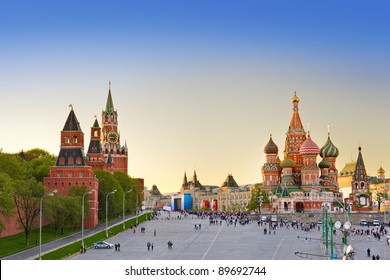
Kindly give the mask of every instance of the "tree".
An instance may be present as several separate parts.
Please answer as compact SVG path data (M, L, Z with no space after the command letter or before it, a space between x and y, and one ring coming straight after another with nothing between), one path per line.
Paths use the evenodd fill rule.
M251 199L248 205L248 211L250 211L259 210L260 213L260 205L259 199L261 195L262 199L262 205L269 205L270 203L267 193L263 188L262 184L258 183L251 189Z
M118 215L121 215L122 211L122 203L123 191L121 186L119 182L115 179L113 175L106 171L96 170L94 173L97 178L98 178L99 182L99 191L98 195L99 199L99 208L98 213L99 219L105 219L106 215L106 195L110 192L114 191L116 188L116 192L112 195L109 195L108 200L108 213L110 217L114 217Z
M378 213L380 213L381 205L385 200L388 200L389 196L387 186L384 184L383 184L379 186L378 185L377 190L375 195L375 199L378 203Z
M45 158L51 158L55 160L55 157L48 152L48 151L38 148L34 148L25 152L22 150L19 154L20 157L27 161L30 161L34 159Z
M48 176L48 175L50 171L50 167L54 165L56 160L51 157L44 158L42 157L40 158L35 158L30 161L26 163L27 167L27 172L32 176L39 182L43 182L43 178Z
M30 178L23 180L19 180L15 182L15 189L14 200L18 217L19 222L24 231L25 235L25 245L28 245L29 240L29 236L34 220L39 213L40 209L40 199L44 194L45 189L42 183L36 181L35 178Z
M14 188L12 179L10 178L8 174L0 172L0 213L3 217L8 218L12 215L14 207L13 195L14 195L15 190ZM4 229L4 225L1 219L0 220L0 232Z
M125 208L127 212L131 212L135 211L136 197L140 193L138 181L124 173L119 171L115 171L113 175L115 179L119 182L122 188L123 192L125 192L131 190L130 194L126 194L125 204Z
M11 179L15 180L19 179L21 175L24 175L25 171L20 163L17 156L12 154L10 154L0 153L0 168L1 172L8 174Z
M360 201L358 197L357 199L353 201L353 203L356 207L358 209L358 213L360 213L360 209L364 206L360 203Z
M45 202L45 215L49 221L53 223L55 233L56 237L60 228L61 230L61 234L64 235L64 227L74 227L80 225L81 217L81 198L77 196L55 196L46 199Z

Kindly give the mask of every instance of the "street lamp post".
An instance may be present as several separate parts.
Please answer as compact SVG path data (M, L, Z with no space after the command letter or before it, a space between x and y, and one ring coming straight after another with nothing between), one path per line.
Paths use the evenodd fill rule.
M45 197L54 196L55 193L57 193L57 191L55 188L54 190L50 192L43 195L40 199L40 212L39 229L40 227L39 234L39 260L41 260L41 253L42 235L42 204L43 200Z
M84 204L85 196L88 195L89 195L96 191L95 190L91 190L91 191L86 192L83 194L82 201L82 240L81 238L82 244L82 248L84 251Z
M108 196L115 193L117 191L116 189L112 191L108 193L107 192L106 199L106 237L108 237Z
M259 217L261 221L262 215L262 205L263 199L261 194L260 192L259 201L259 211L260 217Z
M125 196L126 194L131 192L133 190L129 190L123 193L123 231L125 228Z
M141 194L145 191L142 190L141 192L136 195L136 225L138 225L138 198L139 194Z

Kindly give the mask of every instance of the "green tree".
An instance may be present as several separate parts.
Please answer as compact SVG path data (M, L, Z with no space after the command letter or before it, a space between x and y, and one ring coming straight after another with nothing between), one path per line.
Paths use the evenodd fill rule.
M135 210L136 198L137 193L139 195L140 190L138 181L133 178L122 172L116 171L113 175L115 179L119 182L122 188L123 192L125 192L131 190L131 192L127 194L126 195L125 204L125 208L126 212L134 212Z
M15 190L14 188L12 179L10 178L8 174L0 172L0 215L4 217L4 218L8 218L12 216L13 210L15 205L14 204L13 198ZM4 225L1 219L0 220L0 232L4 229Z
M98 213L99 219L105 219L106 215L106 195L110 192L117 190L113 195L108 195L108 211L109 217L115 217L122 214L122 205L123 191L121 186L119 182L115 179L113 175L106 171L96 170L94 173L97 178L98 178L99 182L99 191L98 195L99 199L99 208Z
M381 205L385 200L388 200L389 196L387 188L385 184L383 184L379 186L378 185L374 200L375 199L378 203L378 213L380 213Z
M252 211L257 210L260 212L260 204L259 199L261 195L262 198L262 205L269 205L270 203L267 193L263 188L262 184L258 183L251 189L251 199L248 205L248 211Z
M47 151L39 148L34 148L25 152L22 150L19 154L20 157L27 161L30 161L34 159L45 158L50 158L55 159L55 157Z
M24 180L19 180L15 182L15 189L14 200L18 217L19 222L25 234L25 244L28 245L29 240L29 236L34 220L39 213L40 209L40 199L44 194L45 189L41 183L36 181L35 178L29 178Z
M0 153L0 169L2 173L7 173L12 180L20 179L21 176L24 176L25 172L25 171L19 160L18 161L18 156L12 154Z
M54 165L55 163L55 159L51 157L43 158L35 158L28 162L27 163L27 172L32 176L39 182L43 182L43 178L48 176L48 175L50 171L50 167Z
M63 196L57 195L46 199L44 208L48 210L45 211L45 215L54 227L56 237L60 228L63 236L65 227L78 227L81 223L81 198L78 196Z

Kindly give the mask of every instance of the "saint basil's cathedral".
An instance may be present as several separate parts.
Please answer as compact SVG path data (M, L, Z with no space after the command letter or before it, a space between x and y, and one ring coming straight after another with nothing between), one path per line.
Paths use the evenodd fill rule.
M324 204L324 202L330 211L342 211L343 196L338 185L338 171L336 168L336 160L339 154L337 147L332 142L328 131L328 138L321 150L316 143L312 140L310 130L306 133L302 125L298 105L300 100L295 93L292 99L293 112L290 124L286 134L284 153L284 158L281 162L278 155L279 149L273 140L271 135L269 141L264 148L266 163L262 166L263 186L265 190L269 195L271 204L270 211L281 212L320 212ZM359 147L359 154L354 177L352 184L352 193L346 202L353 205L353 201L359 198L362 204L363 209L369 210L370 199L366 199L365 195L369 190L369 185L361 152L361 147ZM317 155L321 156L322 160L317 164Z
M89 191L94 191L89 196L90 210L85 225L86 228L94 228L98 223L98 194L99 184L98 179L93 175L94 170L104 170L112 173L116 171L120 171L127 174L128 168L128 151L127 144L121 145L121 140L118 128L118 114L114 107L111 92L111 85L110 85L105 109L102 113L102 127L100 127L96 117L91 129L91 134L89 146L86 155L84 149L84 135L72 106L64 126L61 132L60 143L60 151L56 161L55 166L51 166L49 176L44 179L44 184L50 191L56 189L60 195L69 195L69 188L72 186L86 186Z

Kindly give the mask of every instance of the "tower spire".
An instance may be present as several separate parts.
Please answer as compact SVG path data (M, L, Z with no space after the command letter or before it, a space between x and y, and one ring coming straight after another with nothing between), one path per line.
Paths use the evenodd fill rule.
M297 96L295 91L294 94L294 96L291 101L292 101L293 105L293 115L291 121L290 120L289 132L304 132L304 130L300 117L298 110L298 105L300 100Z
M105 112L109 114L114 113L112 112L116 112L115 111L112 98L111 91L111 81L109 81L109 90L107 99L106 104Z

